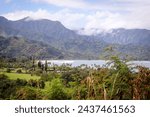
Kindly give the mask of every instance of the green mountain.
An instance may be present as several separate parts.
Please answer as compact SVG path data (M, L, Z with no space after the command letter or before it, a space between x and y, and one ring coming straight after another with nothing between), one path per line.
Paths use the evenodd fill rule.
M31 20L31 18L27 17L20 20L15 21L11 21L3 17L0 17L0 33L1 37L0 40L1 48L0 52L1 56L15 57L26 56L31 56L33 55L39 58L58 59L99 59L101 55L105 54L104 52L105 48L112 46L114 47L115 53L120 53L121 57L123 58L127 55L131 56L133 60L150 60L150 31L145 29L113 29L107 32L102 32L98 34L94 35L83 35L79 34L75 31L65 28L61 23L57 21L53 21L45 19L37 20Z
M12 58L27 57L35 56L36 57L41 59L44 58L48 58L59 59L64 57L64 55L58 50L52 47L41 42L25 40L24 38L15 36L8 37L0 36L0 56Z

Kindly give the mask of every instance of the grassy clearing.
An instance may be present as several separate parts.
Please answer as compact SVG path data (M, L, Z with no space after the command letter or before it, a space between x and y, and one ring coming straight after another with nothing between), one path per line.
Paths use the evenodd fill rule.
M3 73L6 75L11 79L14 80L18 79L16 78L27 80L27 81L31 79L35 80L40 79L40 76L34 76L36 75L32 76L30 75L32 74L25 74L11 73Z

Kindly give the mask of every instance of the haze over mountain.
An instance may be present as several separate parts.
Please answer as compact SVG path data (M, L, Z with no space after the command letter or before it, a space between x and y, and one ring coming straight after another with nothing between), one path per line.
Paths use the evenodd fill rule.
M48 20L46 19L34 20L30 17L26 17L20 20L14 21L7 20L6 18L2 17L0 17L0 34L3 38L0 39L1 45L2 45L6 48L1 49L0 52L2 54L11 53L7 50L13 46L11 46L13 42L8 44L4 43L3 42L4 39L11 40L11 37L15 37L14 36L18 38L17 42L21 40L20 39L24 40L26 46L22 46L22 48L25 48L32 43L32 49L36 49L34 47L34 43L41 49L43 50L42 53L45 52L46 56L45 57L49 57L49 59L99 59L99 55L103 54L105 48L109 46L115 46L115 51L120 52L124 55L129 55L133 57L133 59L144 60L149 60L150 58L150 30L142 29L122 29L124 28L110 30L107 32L101 32L94 35L81 35L79 34L75 31L68 29L61 24L61 22ZM47 51L47 50L51 50L54 52L53 54ZM23 53L25 54L23 55L27 55L28 51ZM23 52L18 50L17 53L21 53ZM23 56L20 54L18 54L18 56ZM19 47L19 44L15 47ZM16 51L12 51L13 54ZM16 56L16 53L12 55ZM37 56L41 56L39 53ZM32 54L34 55L34 51ZM44 58L44 56L41 57ZM35 42L33 43L34 40ZM56 52L57 54L54 53ZM54 56L49 56L52 55Z

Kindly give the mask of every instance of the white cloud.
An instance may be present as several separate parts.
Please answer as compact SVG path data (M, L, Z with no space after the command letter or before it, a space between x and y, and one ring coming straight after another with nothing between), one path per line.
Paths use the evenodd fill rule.
M42 18L53 20L57 20L59 21L68 28L73 29L81 28L85 28L84 32L87 34L88 33L90 34L95 32L96 31L98 32L102 30L108 30L112 28L129 28L127 29L136 28L143 28L150 29L150 22L149 24L150 18L150 9L149 11L150 6L150 2L148 2L148 0L137 0L109 0L112 1L117 1L117 5L119 1L119 3L121 3L119 7L116 8L112 5L111 9L116 9L114 10L108 10L105 5L100 8L104 8L107 10L102 10L97 9L91 10L87 13L81 12L76 12L71 10L70 8L81 8L87 9L89 8L85 8L90 4L88 3L87 3L83 0L33 0L38 2L43 1L44 1L50 4L54 4L58 6L69 7L69 8L65 8L59 11L52 12L44 9L39 9L36 11L25 11L27 10L13 12L2 15L4 16L11 20L17 20L25 17L28 16L32 17L34 19L44 19ZM100 30L96 30L93 28L96 28ZM95 6L90 6L90 8L91 8Z
M94 14L88 15L87 18L87 23L85 27L85 28L89 29L92 28L96 28L105 29L108 30L106 29L116 28L123 27L125 22L124 22L122 18L121 20L121 15L117 13L105 12L100 12L98 11Z
M40 9L36 11L37 12L22 10L24 11L17 11L5 14L1 15L11 20L16 20L21 19L25 17L29 16L35 19L39 19L40 17L43 18L45 17L43 16L45 16L49 13L45 10Z
M44 3L42 2L47 3L53 5L60 6L61 7L74 8L84 8L89 6L89 4L82 0L31 0L34 2L40 2Z
M88 0L30 0L30 1L38 3L44 3L60 7L67 8L84 9L82 10L103 10L105 9L110 10L114 10L119 9L114 7L110 4L95 3L90 2L89 4Z
M74 13L71 11L67 9L64 9L57 12L47 12L49 11L42 9L40 9L34 12L32 11L18 11L10 13L5 14L1 15L11 20L16 20L21 19L28 16L33 18L34 19L47 19L55 21L59 21L64 24L67 28L74 29L81 27L84 27L84 23L86 22L82 21L82 19L85 19L86 15L81 13Z

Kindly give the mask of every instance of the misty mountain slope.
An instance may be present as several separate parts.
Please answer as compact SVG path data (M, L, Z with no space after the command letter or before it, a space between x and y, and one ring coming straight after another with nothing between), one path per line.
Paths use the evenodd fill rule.
M125 29L121 28L123 29L113 29L109 32L104 33L100 33L98 36L97 34L97 38L99 38L108 43L115 44L119 44L124 45L128 44L141 45L141 44L144 45L149 45L150 41L150 31L145 29Z
M0 34L5 37L9 38L9 40L12 40L8 37L18 37L23 39L25 44L21 46L25 48L26 49L22 50L19 45L20 45L24 42L17 41L18 45L12 52L9 49L9 47L12 48L12 43L8 45L6 45L8 44L3 42L3 46L8 48L5 51L7 54L19 53L19 48L23 54L28 55L27 53L31 53L30 55L34 54L35 53L42 53L36 55L39 56L59 59L99 59L99 55L100 56L104 53L104 49L112 45L117 47L116 51L117 51L123 55L130 55L134 58L132 59L145 60L150 60L150 50L149 52L150 44L150 30L142 29L122 29L124 28L117 29L113 29L107 32L102 32L95 35L88 35L90 36L77 34L76 31L71 30L64 27L61 23L57 21L53 21L45 19L37 20L32 20L31 18L27 17L20 20L14 21L7 20L6 18L2 17L0 17ZM16 54L15 54L12 56L20 56Z
M12 30L12 32L7 29L3 28L4 31L9 35L17 35L22 36L28 39L29 40L33 40L42 41L45 43L47 43L52 46L59 49L59 50L64 51L70 55L72 56L77 55L81 55L76 57L81 58L87 59L85 58L89 57L90 59L92 58L98 58L92 53L97 53L98 50L99 52L99 54L102 49L102 46L95 46L95 42L94 41L93 42L91 37L84 36L76 34L75 32L64 27L60 22L47 20L46 19L40 20L27 20L27 18L22 19L17 21L9 21L6 19L5 19L7 23L4 24L11 30ZM5 27L3 23L0 22L0 27ZM101 48L99 49L94 49L96 48ZM79 57L81 56L86 56L84 57ZM97 43L101 43L103 42L99 42ZM101 45L105 45L107 44L103 44Z
M63 26L60 22L56 21L51 21L46 19L36 20L28 20L28 18L25 18L20 20L14 21L10 21L2 17L0 17L0 29L2 26L2 28L7 34L12 35L21 35L27 38L28 39L33 40L37 40L37 37L39 40L39 38L44 41L49 41L55 39L62 39L62 40L67 38L71 39L75 39L77 35L76 34L75 32L68 29ZM9 31L8 28L11 30L13 31Z

